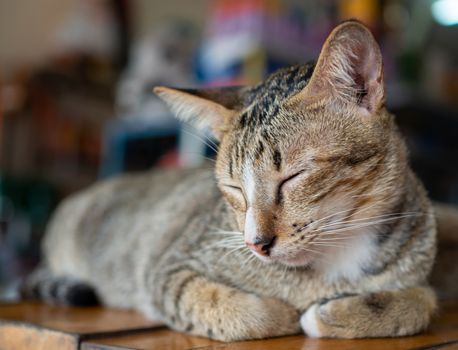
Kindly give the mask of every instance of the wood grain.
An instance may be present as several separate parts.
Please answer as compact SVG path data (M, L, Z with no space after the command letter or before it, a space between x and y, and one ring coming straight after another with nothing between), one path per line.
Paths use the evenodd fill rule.
M106 337L133 332L139 332L146 329L151 330L162 325L158 322L148 321L136 312L105 309L100 307L82 308L46 305L39 303L26 302L18 304L0 304L0 350L51 350L55 349L64 350L71 350L78 349L81 342L86 339L91 339L99 337Z
M27 349L40 350L58 349L65 350L73 350L78 348L78 337L75 335L44 329L32 325L11 323L0 325L0 350L23 350Z
M133 311L110 309L99 307L76 307L56 306L30 302L24 302L19 304L4 304L0 305L0 320L7 321L18 321L39 326L39 327L57 330L62 332L78 334L92 334L112 332L150 328L152 328L162 325L159 322L147 320L139 314Z
M68 350L72 349L93 350L148 349L192 349L207 350L211 349L224 350L271 350L275 349L352 350L412 349L419 350L446 349L444 350L458 349L458 300L442 304L440 311L427 331L417 336L397 338L351 340L313 339L301 335L254 341L223 343L204 338L190 336L172 331L157 323L146 320L134 312L97 308L70 308L31 303L12 305L0 305L0 350L18 350L27 349L50 350L57 349Z

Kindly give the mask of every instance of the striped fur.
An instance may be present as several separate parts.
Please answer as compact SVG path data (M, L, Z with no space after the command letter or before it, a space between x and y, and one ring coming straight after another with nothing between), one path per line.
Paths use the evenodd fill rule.
M151 317L159 318L176 330L226 341L260 338L306 332L309 336L353 338L408 335L424 330L435 308L435 296L427 282L435 255L436 228L432 207L421 184L409 168L406 148L392 117L383 105L383 81L380 50L368 30L358 22L346 22L335 29L326 42L316 63L295 66L278 71L256 86L210 90L184 90L161 88L155 90L184 119L196 120L212 129L220 142L215 170L159 171L121 177L97 184L65 201L58 210L49 226L44 245L46 276L66 276L92 286L104 305L136 309Z

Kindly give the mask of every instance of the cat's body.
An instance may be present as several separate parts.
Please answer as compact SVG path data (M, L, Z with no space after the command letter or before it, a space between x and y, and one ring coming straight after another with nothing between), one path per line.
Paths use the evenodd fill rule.
M94 287L104 305L137 309L152 317L158 317L175 329L223 340L249 339L297 333L301 327L310 336L350 337L395 336L415 333L425 328L435 307L435 297L426 282L434 261L436 232L431 205L422 186L408 167L405 147L392 117L383 106L381 63L367 30L358 23L349 22L334 30L316 65L296 66L280 71L256 87L228 90L224 95L211 91L196 92L161 89L157 90L179 113L210 114L222 117L211 126L221 141L216 169L216 179L210 170L168 171L126 176L99 184L67 200L58 211L49 228L44 245L45 260L42 269L29 280L33 287L50 276L56 281L68 276ZM65 295L64 287L48 279L45 294L56 300ZM363 86L353 95L343 87L353 70L358 71L352 82ZM354 59L360 56L371 60L370 65L360 61L356 67L344 63L342 56ZM357 54L345 52L353 47ZM324 94L335 90L330 98Z
M103 304L114 307L134 308L151 317L164 318L177 329L192 331L189 324L198 325L198 320L181 319L177 315L177 305L170 304L163 316L164 309L155 307L169 298L180 299L184 290L175 285L183 283L179 278L175 283L172 276L188 269L211 280L260 297L278 298L293 306L299 312L305 311L311 304L348 295L412 287L424 284L433 260L435 238L413 241L408 227L412 224L429 226L434 230L434 222L429 219L415 217L403 222L398 231L392 233L390 239L375 245L377 258L372 257L371 262L385 262L391 265L380 273L380 266L365 264L360 277L354 281L340 277L346 274L345 267L329 276L309 268L289 268L276 264L266 264L252 258L248 249L235 249L222 231L236 231L235 218L217 189L212 170L200 170L152 172L140 175L128 175L93 186L63 203L50 226L44 245L47 267L54 276L69 276L95 287ZM224 323L232 316L221 314L221 323L204 330L211 336L224 339L221 329L230 330ZM349 249L342 258L351 260L364 253ZM411 242L393 247L393 242L400 243L400 235ZM226 303L225 298L215 293L216 302ZM269 335L285 334L285 330L278 329L278 333L271 329ZM260 336L251 330L244 337ZM374 300L376 313L380 305ZM290 327L287 333L298 330ZM268 308L262 312L272 313ZM203 289L201 297L206 297Z

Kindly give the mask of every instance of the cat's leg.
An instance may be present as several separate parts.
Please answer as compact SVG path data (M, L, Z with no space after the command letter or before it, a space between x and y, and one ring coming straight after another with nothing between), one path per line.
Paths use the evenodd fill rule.
M50 304L58 304L80 306L91 306L99 303L97 295L94 289L88 284L78 279L73 278L69 276L56 276L45 266L40 266L25 280L21 287L21 295L23 299L38 299Z
M348 296L324 301L318 304L313 304L301 317L301 325L306 334L312 337L326 337L349 338L403 336L415 334L423 330L428 326L430 319L436 308L436 298L434 292L428 287L417 287L407 289L379 292L362 295Z
M261 338L300 333L299 315L293 307L278 299L260 297L223 284L212 282L201 274L185 267L179 267L166 272L162 272L154 277L153 301L154 307L161 314L163 321L176 330L224 341Z

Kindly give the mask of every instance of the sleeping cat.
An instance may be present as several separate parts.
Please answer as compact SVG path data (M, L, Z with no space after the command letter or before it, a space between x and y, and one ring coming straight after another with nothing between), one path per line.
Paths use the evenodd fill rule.
M427 282L436 252L436 227L431 205L421 184L408 166L407 152L392 115L385 109L381 53L371 33L360 22L348 21L338 26L328 37L316 64L299 65L280 70L256 86L201 90L183 90L159 87L154 90L183 120L192 120L211 129L220 142L214 174L211 170L156 171L137 175L127 175L97 184L65 201L56 212L44 241L44 262L26 283L27 292L52 302L89 303L98 298L106 306L137 309L149 317L161 319L173 329L225 341L260 338L305 332L308 336L350 338L399 336L417 333L427 327L436 306L435 296Z

